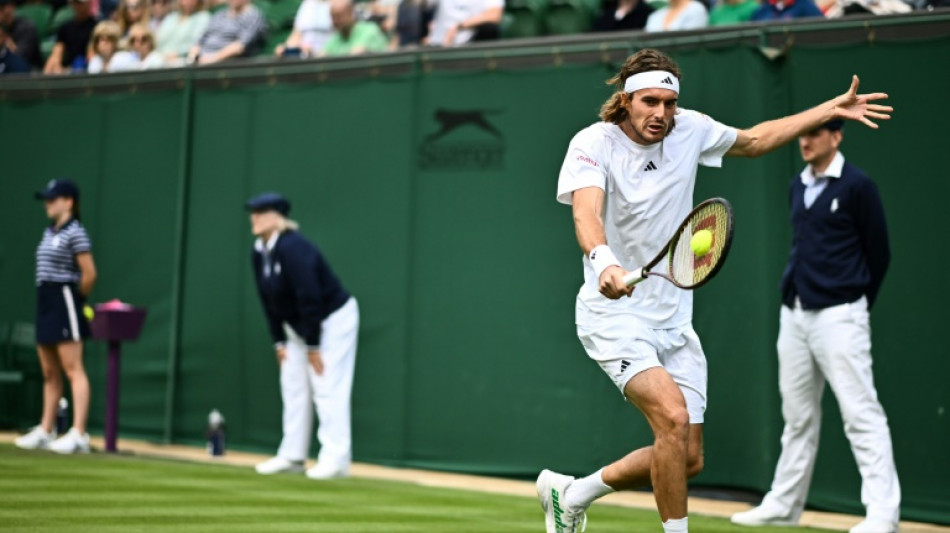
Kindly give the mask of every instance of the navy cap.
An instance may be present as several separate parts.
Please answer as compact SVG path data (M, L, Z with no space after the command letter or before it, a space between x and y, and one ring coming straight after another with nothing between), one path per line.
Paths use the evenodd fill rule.
M268 192L259 195L247 201L245 207L251 211L275 211L280 213L285 216L290 212L291 205L288 200L278 193Z
M35 198L40 199L49 200L62 197L67 197L79 200L79 190L77 186L73 181L66 179L54 179L49 182L44 190L35 192Z
M842 119L833 119L819 126L816 130L825 129L832 131L839 131L843 129L845 121Z

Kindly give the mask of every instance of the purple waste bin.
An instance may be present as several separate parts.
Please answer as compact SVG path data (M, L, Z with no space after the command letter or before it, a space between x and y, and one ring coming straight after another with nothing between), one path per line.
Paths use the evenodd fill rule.
M94 317L91 323L92 338L107 341L108 345L107 393L106 404L105 431L105 444L107 452L115 452L117 435L120 376L121 341L133 341L138 338L145 320L146 310L115 300L105 303L96 305Z

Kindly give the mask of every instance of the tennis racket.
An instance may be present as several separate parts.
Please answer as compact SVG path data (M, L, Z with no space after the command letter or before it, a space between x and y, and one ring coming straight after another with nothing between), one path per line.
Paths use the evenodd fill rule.
M632 286L651 276L660 277L683 289L694 289L708 282L722 267L730 248L733 232L733 211L728 201L722 198L713 198L700 203L690 212L667 244L650 263L643 267L627 273L623 278L627 286ZM712 234L712 243L708 251L702 256L695 254L691 246L691 240L694 234L701 230L709 230ZM665 267L659 271L650 271L662 262Z

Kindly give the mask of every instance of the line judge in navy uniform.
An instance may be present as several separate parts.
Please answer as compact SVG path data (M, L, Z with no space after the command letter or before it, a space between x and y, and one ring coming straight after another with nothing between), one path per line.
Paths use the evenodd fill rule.
M348 476L352 456L350 403L358 336L359 316L357 302L344 288L317 247L299 233L297 224L287 218L291 203L278 193L265 193L246 202L255 241L252 259L255 278L280 367L280 382L283 405L283 437L276 456L256 466L257 473L303 472L313 429L313 402L319 422L317 438L321 446L316 465L305 472L313 480Z
M89 452L89 437L86 431L90 392L89 382L83 364L83 340L90 335L89 325L83 311L85 301L94 286L97 276L88 235L79 220L79 190L73 181L60 179L51 181L44 190L36 193L36 198L44 200L46 214L53 222L44 232L36 253L36 274L37 296L35 329L38 355L44 379L42 416L40 424L28 433L16 439L16 446L26 449L48 449L62 454ZM59 401L63 393L62 373L69 378L73 399L73 425L67 433L56 439L54 424Z
M869 310L875 302L889 264L890 254L884 210L876 185L864 172L846 160L838 149L843 137L843 121L833 121L800 137L799 146L807 167L792 179L789 196L794 239L788 264L781 283L783 301L778 342L779 381L785 425L781 441L782 450L769 493L759 507L733 516L733 522L747 525L796 524L804 507L817 454L821 421L821 398L827 381L840 407L846 433L862 478L861 500L866 508L866 519L851 529L851 533L896 533L898 526L901 492L894 461L889 425L873 383Z

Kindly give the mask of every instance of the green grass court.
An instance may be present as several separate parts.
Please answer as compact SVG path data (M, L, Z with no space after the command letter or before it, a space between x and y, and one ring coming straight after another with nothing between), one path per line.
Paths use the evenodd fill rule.
M414 484L362 479L315 482L300 476L261 477L248 468L111 455L59 456L44 452L26 452L2 443L0 457L0 531L136 532L145 531L204 532L208 531L287 532L418 532L475 533L544 532L543 516L535 499L420 486ZM589 513L588 533L662 532L655 512L595 504ZM737 531L737 527L722 519L693 516L690 521L691 531L715 533ZM755 533L803 532L802 528L760 528Z

